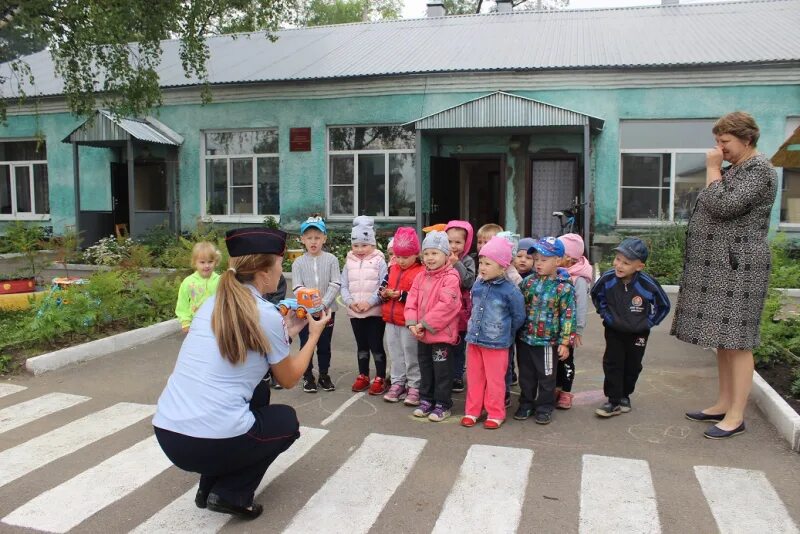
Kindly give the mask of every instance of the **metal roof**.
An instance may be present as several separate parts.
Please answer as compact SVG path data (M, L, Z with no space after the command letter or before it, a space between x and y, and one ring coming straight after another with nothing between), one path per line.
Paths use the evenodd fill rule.
M106 146L115 142L121 142L133 138L141 141L178 146L182 144L184 138L153 118L140 119L117 117L105 110L98 110L93 116L69 134L63 141L67 143L75 142L83 145Z
M774 155L772 156L771 161L774 166L788 168L800 168L800 126L789 137Z
M281 30L273 43L261 33L209 37L208 77L211 84L330 79L407 74L497 71L532 71L562 69L653 68L800 62L800 0L753 0L736 2L539 12L530 11L401 20ZM179 55L179 40L162 41L163 58L158 70L163 88L196 85L198 80L185 78ZM62 93L63 83L55 76L48 51L26 57L36 81L36 88L26 87L27 94L53 95ZM15 93L10 77L1 93L7 97ZM0 65L0 75L8 74L9 64Z
M596 130L602 130L604 120L564 108L555 106L524 97L504 92L498 91L421 118L411 122L417 130L428 129L493 128L565 126L580 126L589 125Z

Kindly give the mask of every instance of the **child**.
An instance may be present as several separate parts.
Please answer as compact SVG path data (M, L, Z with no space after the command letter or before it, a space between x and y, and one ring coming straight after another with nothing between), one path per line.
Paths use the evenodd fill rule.
M209 297L215 293L221 276L214 271L220 260L221 254L214 244L205 241L196 243L192 248L191 265L195 272L184 279L180 286L175 311L177 317L181 324L183 333L187 333L190 325L195 314L203 302Z
M476 258L480 253L481 248L493 237L497 234L503 231L502 226L494 223L487 223L480 227L477 232L476 239L476 249L477 247Z
M516 332L523 324L525 317L524 300L518 288L505 278L505 269L511 264L513 244L505 239L496 235L481 249L478 271L480 275L472 289L473 308L466 337L468 363L467 367L468 385L465 414L461 421L462 426L473 427L485 406L487 418L483 426L488 429L498 429L505 421L506 412L504 399L506 370L508 366L508 350L513 343Z
M574 290L567 272L558 268L559 259L565 254L563 244L554 237L547 237L537 241L528 253L536 253L534 264L534 273L525 278L520 286L525 300L527 317L519 335L517 346L521 394L519 407L514 416L517 420L524 420L530 417L535 407L535 422L539 424L550 424L555 401L554 394L556 379L556 359L566 359L569 355L569 347L574 343L575 317Z
M386 378L386 357L383 346L383 338L385 326L381 316L381 299L378 293L381 282L387 274L387 266L383 254L377 250L372 218L365 216L359 216L354 219L351 234L351 250L347 255L341 278L341 292L343 301L348 307L348 311L357 347L357 359L359 373L351 388L354 393L369 389L369 395L382 395L387 391ZM370 386L369 365L370 351L375 362L376 376Z
M420 387L420 404L412 414L417 417L427 417L432 421L442 421L450 417L452 377L450 360L454 346L458 339L457 324L461 308L460 287L460 278L457 272L449 263L450 252L447 233L432 230L425 238L422 245L424 269L414 280L404 310L405 324L418 340L418 355L421 378Z
M555 396L557 409L571 409L573 396L571 391L575 375L574 354L575 348L582 345L582 337L586 324L586 316L590 289L593 281L593 267L584 254L584 241L579 234L570 233L563 235L558 238L564 246L565 254L560 265L567 270L575 290L576 318L576 332L574 345L570 347L568 357L563 360L559 360L558 364Z
M468 254L472 246L473 234L473 229L470 223L466 221L455 220L448 222L445 229L450 250L449 262L459 274L461 283L462 307L458 322L459 341L454 349L451 361L453 365L453 377L452 392L464 392L464 387L463 377L466 358L466 344L464 340L471 309L470 292L475 280L476 272L474 259Z
M300 239L306 250L304 254L295 260L292 265L292 280L294 293L303 288L317 288L322 295L323 306L331 312L329 322L319 339L316 350L319 375L319 387L326 391L334 391L335 387L328 374L331 357L331 344L335 315L337 309L336 298L341 287L338 261L336 257L322 249L327 239L327 228L323 219L315 214L300 225L301 238ZM313 359L309 363L303 378L303 391L310 393L317 393L317 385L313 372ZM299 332L300 346L304 346L309 336L308 325Z
M382 317L386 324L386 345L391 361L391 387L383 397L385 401L395 403L405 399L404 403L408 406L418 406L420 401L420 376L416 338L405 325L404 309L413 281L424 269L419 261L420 245L416 230L410 227L398 227L394 239L394 262L389 266L388 273L381 284L380 295L383 301L382 310Z
M614 268L603 274L594 285L591 291L592 300L603 321L605 329L606 348L603 356L604 392L609 401L596 410L597 416L608 417L630 412L631 408L630 397L642 368L642 362L650 330L664 319L670 310L670 301L657 281L642 271L649 255L646 245L639 238L625 238L615 250Z
M390 266L393 264L395 256L394 245L394 238L390 238L390 239L387 244L387 256L388 258L387 265Z
M527 237L520 239L516 256L514 258L513 265L522 279L528 276L533 272L534 260L534 255L528 253L528 250L534 247L536 240L530 237Z

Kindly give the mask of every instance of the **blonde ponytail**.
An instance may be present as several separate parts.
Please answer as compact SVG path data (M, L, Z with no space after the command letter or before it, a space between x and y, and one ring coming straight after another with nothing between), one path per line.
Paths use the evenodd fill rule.
M257 254L230 258L229 263L231 268L222 273L217 289L215 305L211 318L211 328L216 338L220 352L223 357L235 365L242 363L246 360L248 349L265 355L272 349L259 323L259 313L255 299L250 290L242 284L252 281L257 272L265 271L273 266L278 256L267 254Z

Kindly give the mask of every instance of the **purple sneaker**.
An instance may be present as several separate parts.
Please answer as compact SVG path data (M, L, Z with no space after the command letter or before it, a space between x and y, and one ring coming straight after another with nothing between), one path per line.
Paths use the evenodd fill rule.
M422 400L419 404L417 408L413 412L414 417L427 417L434 410L433 405L430 401Z
M406 390L404 385L398 383L396 384L392 384L387 393L383 397L384 400L388 402L394 403L398 402L406 397Z
M451 411L442 405L437 403L433 409L428 416L428 420L435 422L440 422L445 420L451 416Z
M409 387L407 391L406 398L405 396L404 404L408 406L418 406L420 403L420 394L418 388Z

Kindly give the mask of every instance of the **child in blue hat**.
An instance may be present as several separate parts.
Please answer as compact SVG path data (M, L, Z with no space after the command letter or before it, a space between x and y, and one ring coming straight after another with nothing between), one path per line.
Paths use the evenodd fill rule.
M609 400L594 412L599 416L607 418L631 411L630 397L642 368L642 362L650 330L664 319L670 310L670 302L660 285L655 279L643 272L649 253L647 246L639 238L627 238L617 247L612 269L603 274L594 285L591 291L592 300L603 321L605 331L606 347L603 357L604 393Z
M533 413L537 424L550 424L555 404L555 395L557 360L569 357L569 349L574 343L576 326L574 288L567 272L559 267L559 263L565 252L563 244L555 237L547 237L539 240L527 251L534 255L534 272L523 280L520 285L524 297L526 309L526 319L520 331L517 346L517 354L519 370L520 402L514 418L520 420L528 419Z

